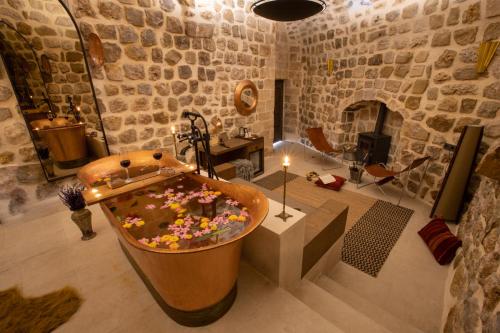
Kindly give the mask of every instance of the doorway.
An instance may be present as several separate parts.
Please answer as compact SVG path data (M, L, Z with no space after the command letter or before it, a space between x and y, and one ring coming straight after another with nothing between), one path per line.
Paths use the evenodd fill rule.
M283 140L283 113L284 91L284 80L275 80L275 95L274 118L274 134L273 143L278 142Z

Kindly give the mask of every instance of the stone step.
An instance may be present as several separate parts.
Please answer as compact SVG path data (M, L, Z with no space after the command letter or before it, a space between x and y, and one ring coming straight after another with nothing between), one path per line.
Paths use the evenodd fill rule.
M330 294L341 300L378 323L392 332L397 333L403 332L408 333L424 333L423 331L400 319L388 312L375 305L353 291L346 288L329 277L322 274L315 282L319 286Z
M326 291L311 281L303 279L300 286L293 294L305 304L346 333L363 333L367 332L374 333L391 333L390 331L373 320L341 300Z

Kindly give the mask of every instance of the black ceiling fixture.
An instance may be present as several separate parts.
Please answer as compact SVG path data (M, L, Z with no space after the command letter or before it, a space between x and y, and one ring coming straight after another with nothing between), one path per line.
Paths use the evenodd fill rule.
M274 21L292 21L301 20L312 16L322 11L326 8L325 0L257 0L251 5L251 9L255 14Z

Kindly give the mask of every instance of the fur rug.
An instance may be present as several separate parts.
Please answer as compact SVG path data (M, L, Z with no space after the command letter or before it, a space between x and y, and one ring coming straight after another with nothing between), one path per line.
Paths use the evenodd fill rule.
M0 332L50 332L66 322L77 312L82 302L82 300L76 290L70 287L66 287L57 291L38 297L32 297L24 298L17 286L0 292Z

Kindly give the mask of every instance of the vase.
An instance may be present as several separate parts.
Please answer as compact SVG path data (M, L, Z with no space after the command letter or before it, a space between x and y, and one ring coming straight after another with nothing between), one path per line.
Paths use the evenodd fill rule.
M85 241L85 240L89 240L95 237L96 235L92 228L91 219L91 211L85 208L81 209L77 210L72 213L71 218L80 229L82 233L81 239Z
M355 166L351 166L349 169L350 173L350 177L349 181L353 183L358 184L361 182L361 178L364 171L362 168Z

